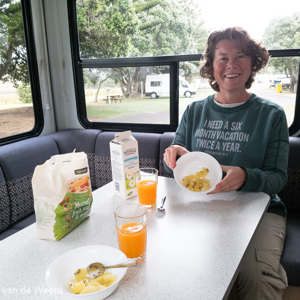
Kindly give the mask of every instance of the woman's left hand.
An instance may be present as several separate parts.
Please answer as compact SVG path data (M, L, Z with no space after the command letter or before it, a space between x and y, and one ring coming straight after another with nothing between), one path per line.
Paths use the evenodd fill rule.
M231 166L227 166L221 165L222 171L226 173L226 175L223 179L223 180L216 184L215 189L208 193L209 194L213 194L217 193L234 191L242 187L245 183L247 178L247 174L245 170L243 168L239 167Z

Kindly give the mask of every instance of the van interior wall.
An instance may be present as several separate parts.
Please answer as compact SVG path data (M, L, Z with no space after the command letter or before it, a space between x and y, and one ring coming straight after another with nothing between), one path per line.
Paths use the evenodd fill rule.
M48 1L32 0L32 10L34 14L34 27L37 49L37 54L39 69L39 76L41 83L41 88L45 125L43 135L53 132L70 128L82 128L77 116L76 101L72 65L68 19L67 0L56 0Z

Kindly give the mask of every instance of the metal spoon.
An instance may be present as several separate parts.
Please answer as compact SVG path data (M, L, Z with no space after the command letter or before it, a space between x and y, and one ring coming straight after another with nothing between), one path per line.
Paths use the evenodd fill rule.
M114 268L122 268L126 267L137 266L137 262L134 260L132 260L127 262L118 264L117 265L105 266L101 263L97 262L91 264L87 266L87 272L90 276L92 273L92 277L94 277L102 273L107 269Z
M163 207L166 199L166 195L162 200L161 206L156 209L159 211L163 211L166 209Z

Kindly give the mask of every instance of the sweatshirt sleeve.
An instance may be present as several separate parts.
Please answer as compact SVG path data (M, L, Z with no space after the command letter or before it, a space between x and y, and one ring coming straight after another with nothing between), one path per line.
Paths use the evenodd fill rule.
M244 168L247 173L247 180L244 186L239 190L248 191L264 192L268 194L275 194L282 190L287 182L287 168L288 162L289 140L288 128L285 113L281 110L279 110L272 127L266 151L262 168L258 169Z

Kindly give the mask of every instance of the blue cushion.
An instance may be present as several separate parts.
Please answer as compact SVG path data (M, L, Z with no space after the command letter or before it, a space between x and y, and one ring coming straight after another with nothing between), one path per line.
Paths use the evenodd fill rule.
M287 210L291 212L300 212L300 203L299 199L300 191L300 161L299 157L300 147L300 137L289 137L289 150L288 173L288 182L281 192L280 191L279 196L286 206Z
M10 201L10 224L12 224L23 219L34 212L32 188L32 184L31 182L33 173L36 166L42 164L52 156L59 153L57 146L53 139L46 136L41 136L20 141L19 142L1 146L0 149L0 162L7 185L7 190Z
M95 149L95 145L96 139L101 130L91 129L70 129L61 131L49 135L47 136L54 139L57 144L60 153L68 153L73 152L75 148L77 152L94 153Z
M96 139L101 130L91 129L69 129L54 133L49 135L49 137L53 138L57 144L60 153L63 154L73 152L76 148L76 152L84 152L87 154L90 174L92 188L93 190L96 188L95 165L94 167L95 161L95 147Z
M288 281L289 285L294 286L300 286L300 214L296 213L288 212L287 221L287 228L284 248L283 253L281 258L281 262L283 266L286 271L288 277Z
M36 222L36 216L34 212L33 214L32 214L21 220L15 224L14 224L9 228L12 229L21 230L32 224Z
M101 170L101 172L96 172L96 184L98 188L111 181L112 179L112 175L109 144L111 140L113 140L115 136L115 132L103 132L97 136L95 148L95 170ZM150 133L142 133L132 132L132 135L137 139L138 143L140 162L140 167L152 167L158 169L159 166L158 159L159 152L160 134Z
M138 140L139 156L139 160L140 168L147 167L155 168L159 171L159 150L160 140L161 134L151 133L137 133L135 132L131 134L136 138L137 142Z
M0 241L10 236L11 235L12 235L18 232L20 230L14 229L9 228L7 229L1 233L0 234Z
M19 231L36 222L35 214L32 214L27 217L9 227L8 229L1 233L0 234L0 240L2 240Z
M0 168L0 232L1 232L8 228L10 224L10 206L7 188L3 173L1 167Z
M300 168L293 168L289 167L287 171L288 175L288 182L286 185L278 194L280 198L284 203L287 209L287 211L295 212L299 212L300 214L300 203L299 199L300 191ZM300 150L300 144L299 146L299 152Z
M299 151L300 145L300 137L289 137L289 168L295 168L300 169Z
M110 151L109 145L110 141L114 138L115 133L111 132L102 132L102 133L98 135L96 140L95 147L95 177L96 187L98 188L108 183L112 180L112 172L111 168ZM101 172L98 171L101 170Z
M160 142L159 162L159 167L160 175L167 177L174 177L166 171L164 167L163 160L163 155L165 151L165 149L169 147L171 144L174 138L175 134L174 132L165 132L165 133L161 135Z
M5 175L6 181L11 181L22 177L32 173L37 165L42 164L47 160L53 155L59 154L58 148L54 140L46 136L40 136L38 137L32 138L20 141L19 142L1 146L0 149L0 164L2 168Z

